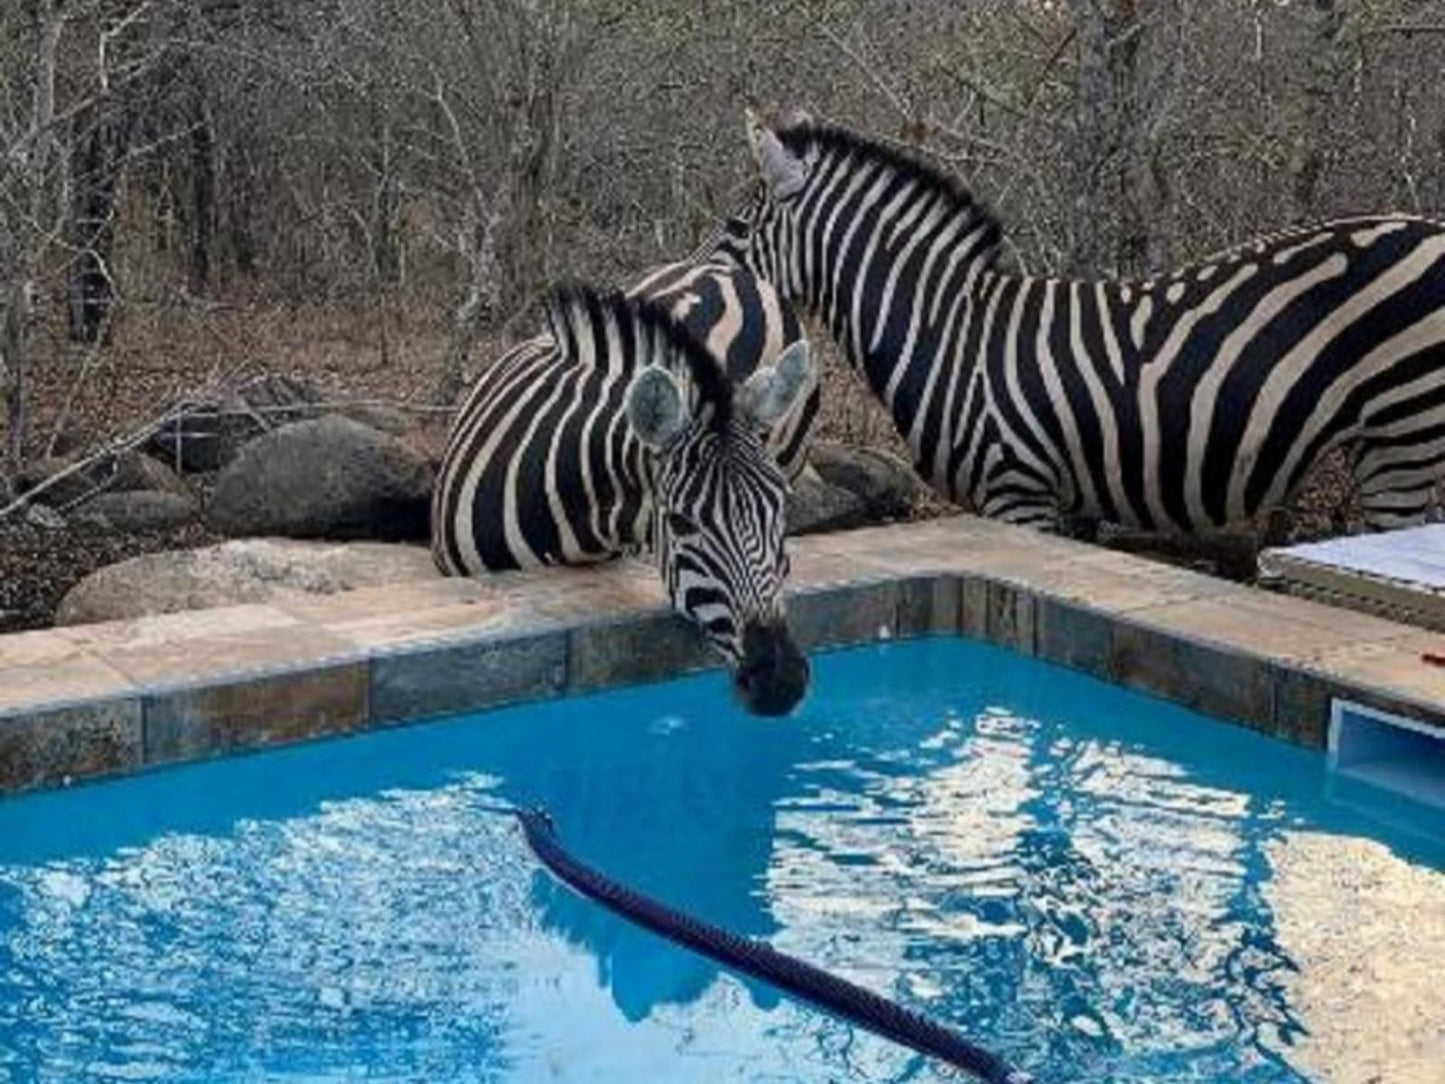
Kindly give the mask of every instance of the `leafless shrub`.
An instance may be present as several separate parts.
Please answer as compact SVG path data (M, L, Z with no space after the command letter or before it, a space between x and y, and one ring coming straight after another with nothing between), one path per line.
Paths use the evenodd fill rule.
M159 411L158 397L226 372L314 368L334 391L451 401L470 373L533 324L537 292L562 277L624 282L648 265L685 255L752 182L739 121L744 104L801 106L931 154L993 205L1008 227L1010 259L1034 273L1147 273L1306 217L1395 208L1438 214L1445 205L1445 3L1440 0L1226 0L1007 0L986 4L845 0L680 5L667 0L262 0L20 0L0 6L0 380L6 396L6 468L45 451L69 417L113 434ZM892 438L851 374L833 369L824 420L828 432L872 443Z

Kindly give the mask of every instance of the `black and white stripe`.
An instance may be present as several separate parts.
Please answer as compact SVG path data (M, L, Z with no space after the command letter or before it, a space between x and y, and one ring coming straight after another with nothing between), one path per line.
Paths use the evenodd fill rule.
M550 331L520 344L488 366L467 395L453 424L433 501L433 548L439 568L448 575L600 561L650 545L650 481L641 471L642 446L624 425L623 394L642 361L613 343L588 335L574 336L564 351ZM770 285L732 266L683 262L656 269L627 293L666 309L712 356L724 362L729 379L737 385L802 336L793 308L780 300ZM767 445L790 481L803 468L818 396L815 382L786 418L768 431Z
M554 294L549 307L550 333L522 344L494 363L476 383L455 421L433 499L433 551L440 570L453 575L563 563L587 563L641 550L653 554L674 607L697 623L709 642L737 667L745 698L756 711L758 698L796 702L777 692L777 669L804 667L786 632L781 595L787 568L784 540L788 482L805 463L809 428L817 407L817 384L794 315L768 285L735 268L687 264L664 269L641 282L634 297L575 289Z
M844 130L805 123L775 132L749 117L749 134L764 180L757 200L725 226L717 250L771 281L819 315L888 409L914 452L917 469L939 492L986 514L1042 527L1064 516L1092 517L1148 529L1191 531L1237 523L1286 500L1312 466L1334 447L1346 449L1368 525L1377 528L1419 522L1445 469L1445 225L1407 215L1348 219L1277 233L1149 282L1069 281L1008 274L996 267L999 225L966 191L934 169Z

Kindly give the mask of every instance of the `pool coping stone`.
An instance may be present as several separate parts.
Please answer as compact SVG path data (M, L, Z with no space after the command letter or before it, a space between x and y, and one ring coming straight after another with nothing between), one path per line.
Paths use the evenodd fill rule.
M0 795L247 750L686 674L720 666L688 623L671 611L654 570L637 560L597 566L502 574L479 580L429 579L341 593L0 636ZM794 539L788 610L794 635L806 651L923 635L957 635L987 641L1315 749L1324 747L1331 701L1352 700L1445 730L1445 668L1427 665L1420 655L1445 649L1441 634L977 517L961 516Z

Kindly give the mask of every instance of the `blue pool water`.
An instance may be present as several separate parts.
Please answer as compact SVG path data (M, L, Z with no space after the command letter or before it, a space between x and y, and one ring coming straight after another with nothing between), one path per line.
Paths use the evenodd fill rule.
M0 1081L929 1081L955 1079L915 1055L735 978L567 893L539 871L512 822L484 810L498 800L546 804L578 856L674 904L807 959L949 1022L1048 1081L1208 1081L1403 1080L1440 1063L1439 975L1445 971L1439 924L1445 893L1445 827L1422 810L1332 788L1320 757L1146 698L977 644L939 638L819 656L814 694L796 719L763 722L736 711L718 674L194 766L75 790L0 801Z

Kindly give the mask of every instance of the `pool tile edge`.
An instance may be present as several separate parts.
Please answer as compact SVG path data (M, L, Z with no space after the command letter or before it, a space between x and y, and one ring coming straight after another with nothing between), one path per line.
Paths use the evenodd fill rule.
M793 542L801 572L788 594L789 621L806 651L930 634L963 635L1070 668L1307 746L1323 747L1331 701L1340 696L1445 728L1445 695L1432 695L1434 678L1406 667L1420 630L1382 625L1361 645L1328 633L1333 611L1274 604L1275 595L1070 541L958 516L952 520L811 537ZM612 566L553 582L528 573L497 583L495 595L472 622L432 604L409 631L403 611L381 637L337 641L321 633L339 631L325 599L312 603L276 636L295 635L296 658L273 652L264 663L147 684L126 673L96 694L0 707L0 794L528 701L674 677L720 665L691 627L667 608L639 568ZM1261 636L1255 620L1275 621L1311 649ZM68 663L109 661L81 644ZM354 623L356 605L338 598L334 611Z

